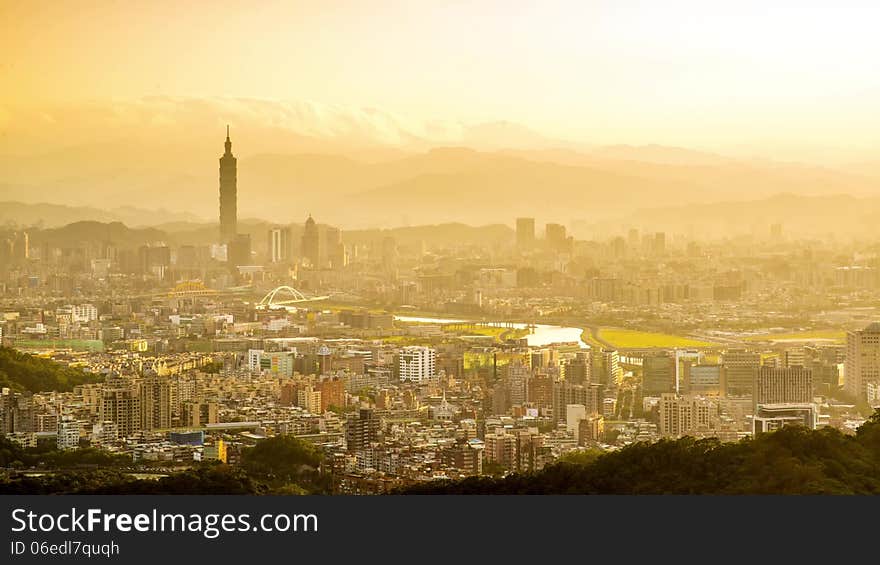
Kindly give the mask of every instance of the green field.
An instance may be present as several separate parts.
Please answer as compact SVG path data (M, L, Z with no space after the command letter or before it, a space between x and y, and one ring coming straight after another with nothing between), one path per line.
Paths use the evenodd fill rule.
M690 348L715 347L719 344L694 339L683 336L635 330L612 328L604 328L599 331L599 337L609 342L619 349L662 348Z
M844 342L846 338L846 330L827 329L825 330L814 330L799 332L754 335L744 338L748 341L832 341L840 343Z

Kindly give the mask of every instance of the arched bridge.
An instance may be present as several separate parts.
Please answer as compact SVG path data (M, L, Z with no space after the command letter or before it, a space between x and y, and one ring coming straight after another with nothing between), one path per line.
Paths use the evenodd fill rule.
M262 300L258 303L257 307L267 309L278 308L301 303L319 301L328 299L330 296L307 296L298 290L287 285L277 287L265 295Z

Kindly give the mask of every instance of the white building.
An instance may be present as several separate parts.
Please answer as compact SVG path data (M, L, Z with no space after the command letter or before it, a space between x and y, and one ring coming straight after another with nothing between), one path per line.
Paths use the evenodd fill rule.
M98 316L97 308L92 304L72 305L72 321L77 322L86 323L92 321L97 320Z
M398 372L400 381L409 381L419 383L428 381L436 376L436 350L422 346L408 346L401 349L398 358Z
M580 421L587 418L587 413L586 406L582 404L568 404L566 407L566 430L577 438Z
M66 450L77 449L79 445L80 433L81 428L80 423L69 416L65 416L58 422L57 433L57 448L60 450Z

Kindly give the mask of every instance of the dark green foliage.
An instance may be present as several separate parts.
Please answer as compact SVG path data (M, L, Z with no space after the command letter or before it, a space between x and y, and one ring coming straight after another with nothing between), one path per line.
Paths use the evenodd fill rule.
M131 466L132 461L130 456L114 454L105 450L90 447L71 451L60 451L55 448L54 442L40 444L36 447L26 449L0 435L0 467L61 469L92 468L99 467L106 468Z
M537 473L513 475L502 479L472 478L454 482L434 482L409 488L403 492L413 494L880 494L880 416L876 415L853 436L845 435L835 429L825 428L813 431L794 426L735 443L722 444L715 440L666 440L653 444L638 444L582 462L560 461Z
M100 377L45 359L40 358L5 347L0 347L0 388L7 387L17 392L66 391L71 391L73 387L82 384L100 382Z
M0 478L0 494L263 494L267 489L250 478L241 470L222 465L206 465L200 467L153 480L149 479L139 480L118 470L108 469L72 472L68 471L44 476L30 477L20 475L10 479Z
M293 484L311 492L322 492L326 487L325 477L318 472L323 456L313 445L290 436L276 436L261 441L254 447L245 450L242 454L242 466L249 476L264 481L276 489L284 489Z

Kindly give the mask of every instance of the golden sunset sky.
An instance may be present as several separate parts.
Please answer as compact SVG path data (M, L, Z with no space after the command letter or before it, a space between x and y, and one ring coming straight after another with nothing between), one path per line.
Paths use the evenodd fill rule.
M861 160L876 148L880 114L880 4L873 2L619 0L430 2L414 0L289 2L273 1L36 2L4 0L0 5L5 30L0 36L0 125L17 134L25 129L21 116L44 108L111 105L155 97L173 97L182 104L201 100L246 99L268 104L289 101L314 103L312 119L320 120L323 107L356 109L365 121L375 108L385 119L417 123L429 133L433 123L478 123L504 119L553 138L593 144L661 144L748 154L777 153L781 157L810 159L827 151ZM252 117L278 121L291 118L278 116L258 106L247 109Z

